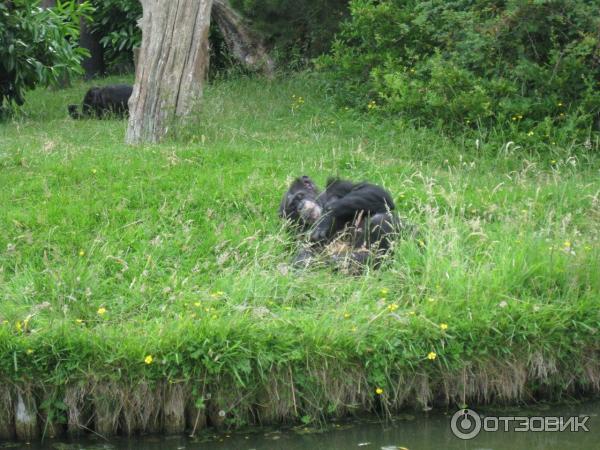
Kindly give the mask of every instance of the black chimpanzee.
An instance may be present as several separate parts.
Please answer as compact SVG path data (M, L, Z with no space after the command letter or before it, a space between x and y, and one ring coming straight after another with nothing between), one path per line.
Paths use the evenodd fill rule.
M294 180L281 202L279 212L280 216L289 220L297 226L300 232L309 231L311 244L300 251L295 260L295 264L308 265L317 254L324 251L337 263L343 262L361 266L371 260L378 266L391 247L396 234L407 228L394 211L395 206L390 194L384 188L368 183L357 183L336 179L329 179L325 191L321 193L309 176L303 176Z
M68 110L71 117L75 119L90 117L102 118L106 116L113 115L117 116L121 118L128 114L128 101L132 93L133 87L130 85L108 85L103 87L93 87L89 89L83 99L82 110L81 115L78 110L78 105L69 105Z

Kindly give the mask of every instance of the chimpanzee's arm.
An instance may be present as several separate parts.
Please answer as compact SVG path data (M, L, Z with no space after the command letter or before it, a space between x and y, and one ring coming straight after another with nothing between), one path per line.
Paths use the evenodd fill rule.
M371 214L384 213L395 208L394 202L388 192L378 186L367 184L359 184L350 193L330 203L327 207L335 218L346 219L351 219L358 213L362 211L367 214Z
M356 186L349 192L340 198L336 198L326 204L325 212L311 236L311 240L318 242L328 238L332 232L333 228L340 229L347 223L354 219L355 216L361 212L367 215L371 215L381 213L385 213L396 208L389 193L385 190L377 186L365 183Z

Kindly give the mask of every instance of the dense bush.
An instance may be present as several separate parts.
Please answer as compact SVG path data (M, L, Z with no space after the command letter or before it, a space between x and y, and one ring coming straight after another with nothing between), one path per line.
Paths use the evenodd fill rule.
M22 104L24 100L24 91L38 85L51 85L56 84L72 75L81 73L81 60L86 52L76 46L79 32L79 16L87 11L87 4L78 5L76 1L58 1L55 8L42 10L37 0L16 0L0 3L0 112L5 111L11 102Z
M309 59L328 51L332 41L341 21L346 17L348 9L348 0L301 0L293 2L282 0L231 0L231 5L245 17L251 21L253 27L265 37L266 43L273 51L279 66L293 69L305 66Z
M104 60L109 69L118 66L132 64L133 60L132 49L141 45L141 31L137 25L137 21L142 15L142 7L139 0L91 0L95 9L92 15L91 30L97 36L104 50Z
M332 90L338 98L361 108L385 110L428 125L442 125L447 129L507 123L514 127L530 131L543 122L545 129L563 123L585 128L596 118L600 109L600 0L538 0L534 1L440 0L424 1L408 0L351 0L351 18L343 24L330 56L322 58L319 63L328 70Z

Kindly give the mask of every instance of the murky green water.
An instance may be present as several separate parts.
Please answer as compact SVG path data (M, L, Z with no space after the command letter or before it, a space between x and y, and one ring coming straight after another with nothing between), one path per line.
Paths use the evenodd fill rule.
M116 438L106 441L100 439L77 442L47 442L43 445L9 444L0 444L0 448L12 448L38 450L193 450L318 450L322 449L337 450L355 449L374 450L398 450L404 448L412 450L446 449L477 450L559 450L600 450L600 401L575 405L547 408L490 410L480 411L486 416L544 416L579 417L580 424L584 416L590 416L584 424L590 431L536 432L497 431L493 432L482 431L473 440L461 440L453 435L450 428L451 414L429 414L403 415L393 423L381 423L373 419L334 423L327 431L321 431L307 427L299 427L283 429L264 429L242 432L216 434L210 433L195 439L180 437L165 438L153 437L142 437L135 439ZM540 426L541 421L530 423L536 428Z

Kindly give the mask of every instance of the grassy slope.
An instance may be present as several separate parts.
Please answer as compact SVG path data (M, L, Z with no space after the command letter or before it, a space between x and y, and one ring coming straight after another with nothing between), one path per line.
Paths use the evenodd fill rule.
M66 117L66 104L79 102L87 85L59 92L37 91L28 96L25 117L0 125L0 374L6 379L54 386L111 373L117 380L156 379L188 380L206 376L207 383L246 393L236 408L259 401L261 391L280 391L281 416L342 410L342 403L372 404L375 386L384 389L382 406L400 406L406 389L423 401L441 391L460 397L462 379L474 377L467 396L519 398L525 385L532 389L547 380L559 389L572 379L589 384L597 374L600 291L600 186L598 157L573 148L556 147L544 158L529 154L526 143L499 151L493 144L452 143L434 132L410 130L393 121L334 108L315 80L300 76L286 81L242 80L217 82L205 92L205 108L195 125L163 145L135 148L123 144L125 121L73 121ZM422 253L415 242L404 242L384 270L352 278L323 269L298 274L287 267L293 251L275 211L291 176L310 174L322 184L330 174L382 183L394 193L400 211L421 226L428 244ZM415 375L418 382L404 388L397 380ZM298 398L287 396L293 383ZM153 364L143 364L146 355L153 355Z

